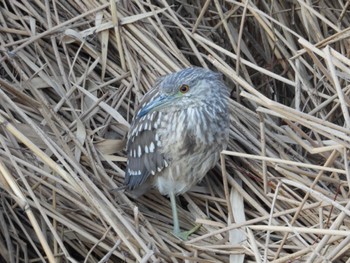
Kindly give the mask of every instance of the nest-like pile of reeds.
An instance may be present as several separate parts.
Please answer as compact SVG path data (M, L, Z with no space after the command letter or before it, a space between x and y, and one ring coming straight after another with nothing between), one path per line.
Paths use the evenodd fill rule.
M189 1L164 0L74 1L17 1L3 0L0 4L0 262L9 262L305 262L350 262L350 177L348 157L350 148L349 83L350 77L349 42L350 30L349 1L282 1L243 1L223 0ZM130 123L141 97L158 77L192 65L211 68L224 74L226 83L232 89L230 105L230 144L221 161L196 188L180 197L179 210L181 228L188 229L199 222L203 226L185 242L171 235L172 219L169 200L154 190L135 200L122 191L112 190L123 186L125 163L125 139Z

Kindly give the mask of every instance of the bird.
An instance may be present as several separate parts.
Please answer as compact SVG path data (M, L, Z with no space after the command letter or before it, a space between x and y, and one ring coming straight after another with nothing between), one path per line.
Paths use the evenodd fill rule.
M173 235L186 240L186 232L181 232L178 217L176 203L176 196L185 193L193 186L198 183L219 160L221 151L227 148L229 137L229 115L228 108L229 90L223 80L221 73L216 73L209 69L197 67L191 67L160 77L143 97L131 123L127 138L126 148L127 154L127 161L124 185L131 192L138 196L143 194L153 187L157 189L161 194L169 197L171 204L173 220Z

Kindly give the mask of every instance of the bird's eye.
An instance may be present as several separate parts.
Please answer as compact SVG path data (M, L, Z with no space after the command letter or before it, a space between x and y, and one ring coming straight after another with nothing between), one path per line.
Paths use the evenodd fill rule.
M179 91L184 94L185 93L187 93L188 92L190 88L187 84L184 84L180 86Z

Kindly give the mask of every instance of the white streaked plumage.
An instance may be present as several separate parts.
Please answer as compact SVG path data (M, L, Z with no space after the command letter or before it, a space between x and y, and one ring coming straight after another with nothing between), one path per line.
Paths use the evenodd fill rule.
M155 149L155 146L153 142L151 142L149 148L150 153L153 153Z
M204 68L189 68L166 76L156 82L155 87L146 94L140 104L140 108L133 119L128 136L127 148L128 154L128 160L125 179L125 183L129 190L137 191L141 193L145 191L151 186L155 187L162 193L171 197L174 212L174 195L184 193L204 177L207 172L215 165L219 158L221 151L226 148L228 142L229 128L228 101L228 89L221 79L221 75ZM177 219L174 214L174 232L179 232Z
M191 68L167 76L157 83L156 87L146 94L136 117L133 121L129 134L128 147L131 170L141 171L140 176L126 175L126 183L130 189L140 188L145 180L151 180L151 184L157 187L162 194L177 193L182 193L188 190L192 185L201 180L210 168L214 166L219 157L218 153L226 147L228 138L228 113L227 105L228 91L221 79L220 75L209 70L198 68ZM189 91L183 95L179 91L179 87L183 84L189 85ZM169 98L173 101L168 104L164 104ZM177 170L172 168L173 163L177 164Z

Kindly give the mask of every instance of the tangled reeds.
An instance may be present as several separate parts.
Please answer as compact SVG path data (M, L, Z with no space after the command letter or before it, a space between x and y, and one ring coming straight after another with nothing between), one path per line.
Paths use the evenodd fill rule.
M350 147L349 84L350 74L349 45L350 30L349 1L265 1L208 0L204 1L126 0L112 1L17 1L3 0L0 6L0 262L275 262L350 262L350 198L350 177L348 160ZM178 210L182 228L188 229L198 222L203 226L185 242L171 236L171 211L168 199L154 190L135 201L122 191L125 163L124 143L130 122L140 99L158 77L191 65L206 67L222 72L232 91L230 106L231 127L229 149L223 152L221 161L198 186L180 198L181 206Z

